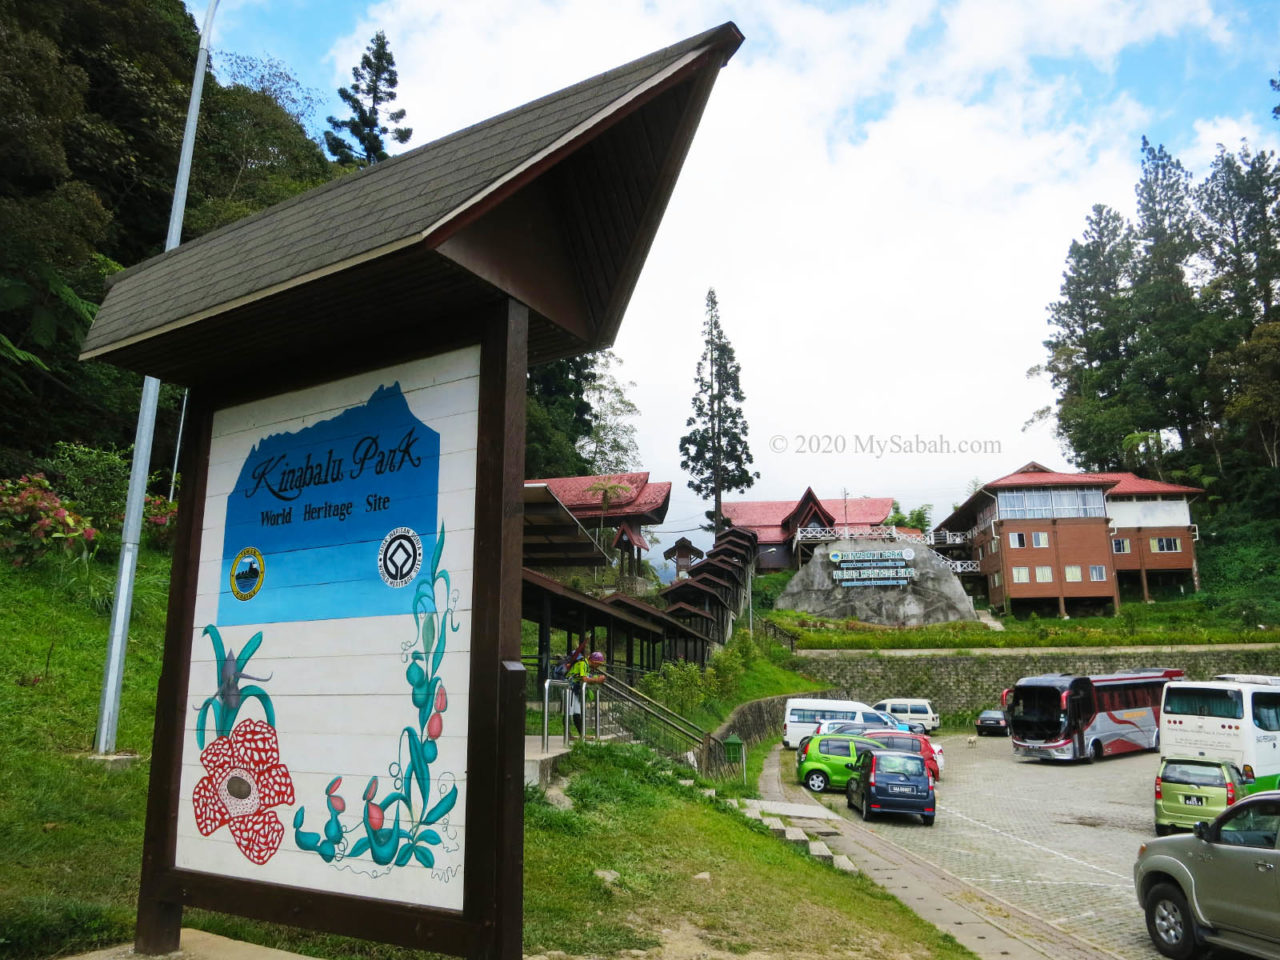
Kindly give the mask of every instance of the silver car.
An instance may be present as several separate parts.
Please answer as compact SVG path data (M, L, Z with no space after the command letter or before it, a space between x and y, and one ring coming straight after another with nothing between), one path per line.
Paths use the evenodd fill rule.
M1280 851L1275 847L1280 827L1280 790L1253 794L1230 807L1210 823L1197 822L1191 835L1168 836L1150 841L1141 847L1134 868L1135 891L1146 915L1148 932L1156 948L1167 957L1182 960L1197 956L1210 946L1221 946L1253 956L1280 960Z

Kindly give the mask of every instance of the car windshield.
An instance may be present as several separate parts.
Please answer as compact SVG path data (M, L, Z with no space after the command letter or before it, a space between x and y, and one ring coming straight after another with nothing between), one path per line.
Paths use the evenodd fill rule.
M877 762L878 772L899 774L911 776L921 776L925 773L922 759L915 757L888 755L881 755Z
M985 719L993 719L1002 718L1004 714L1000 711L994 710L988 710L982 712L980 716Z

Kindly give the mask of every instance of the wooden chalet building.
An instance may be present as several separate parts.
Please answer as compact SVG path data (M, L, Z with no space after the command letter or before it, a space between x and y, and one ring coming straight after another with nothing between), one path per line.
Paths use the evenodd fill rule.
M871 497L821 499L808 487L797 501L730 501L722 504L723 515L731 524L731 530L752 533L756 538L756 570L765 571L799 568L808 558L817 544L834 540L881 533L893 507L893 498Z
M1109 602L1118 610L1122 591L1149 601L1152 586L1200 589L1195 553L1198 530L1191 521L1189 501L1202 491L1198 488L1145 479L1128 472L1059 473L1033 461L1006 476L986 483L934 529L934 543L969 554L984 581L991 606L1004 611L1039 609L1065 616L1076 610L1093 610Z

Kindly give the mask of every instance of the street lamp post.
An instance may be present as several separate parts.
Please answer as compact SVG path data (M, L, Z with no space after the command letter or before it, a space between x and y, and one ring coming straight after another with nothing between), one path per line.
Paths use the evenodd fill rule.
M107 655L94 748L95 755L106 756L114 754L119 715L119 706L146 487L149 471L160 383L158 379L148 376L144 378L134 445ZM203 82L208 59L208 42L218 0L209 0L199 45L165 247L166 253L180 243Z

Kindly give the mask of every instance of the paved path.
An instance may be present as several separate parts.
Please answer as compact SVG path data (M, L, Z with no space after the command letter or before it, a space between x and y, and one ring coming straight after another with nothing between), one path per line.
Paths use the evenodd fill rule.
M857 868L898 897L904 904L986 960L1009 957L1013 960L1113 960L1118 955L1090 944L1009 903L962 880L889 839L843 817L835 823L839 834L822 838L833 853L847 855ZM766 759L759 786L763 799L808 805L813 811L845 806L843 796L832 792L824 796L825 806L794 782L794 753L776 748ZM939 827L927 828L911 817L923 838L934 833Z

